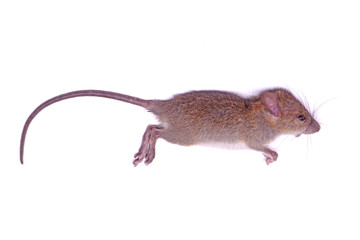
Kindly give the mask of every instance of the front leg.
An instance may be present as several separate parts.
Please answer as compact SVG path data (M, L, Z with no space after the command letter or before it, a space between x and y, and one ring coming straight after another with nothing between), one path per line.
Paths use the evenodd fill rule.
M271 150L267 148L268 149L266 149L263 151L264 155L266 158L265 160L267 165L269 165L271 163L275 162L277 160L278 156L277 152Z
M250 148L263 153L265 157L265 161L267 165L276 161L278 157L278 156L277 152L274 151L269 149L268 147L262 146L249 146Z

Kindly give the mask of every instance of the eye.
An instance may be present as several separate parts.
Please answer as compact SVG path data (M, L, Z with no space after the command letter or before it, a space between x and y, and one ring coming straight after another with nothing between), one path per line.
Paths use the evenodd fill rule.
M300 121L304 121L306 119L304 115L299 115L298 118Z

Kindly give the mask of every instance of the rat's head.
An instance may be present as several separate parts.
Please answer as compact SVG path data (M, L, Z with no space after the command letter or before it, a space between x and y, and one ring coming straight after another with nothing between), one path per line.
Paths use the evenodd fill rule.
M275 89L273 90L264 91L261 95L261 101L265 108L267 112L268 117L267 118L273 127L278 130L282 134L293 134L299 136L302 134L312 134L317 132L320 130L320 126L318 123L304 106L292 93L287 90L283 89Z

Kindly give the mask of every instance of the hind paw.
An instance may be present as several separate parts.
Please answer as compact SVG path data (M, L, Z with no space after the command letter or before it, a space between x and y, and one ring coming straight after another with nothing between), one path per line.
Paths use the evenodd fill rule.
M156 125L149 125L146 130L143 136L142 142L139 151L134 156L135 160L134 158L133 164L135 168L137 165L145 160L145 164L148 165L152 162L155 157L155 146L156 142L159 137L160 133L160 127Z

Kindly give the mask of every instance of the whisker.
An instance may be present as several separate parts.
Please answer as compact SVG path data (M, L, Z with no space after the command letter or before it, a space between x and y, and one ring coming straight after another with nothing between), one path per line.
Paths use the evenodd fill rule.
M308 155L309 153L309 146L310 148L313 144L312 140L312 136L310 134L308 137Z
M306 157L308 160L309 154L309 137L311 136L307 136L306 149L307 147L306 152Z
M278 143L277 144L275 147L277 148L281 148L280 147L289 137L289 135L284 135L282 140Z
M283 140L280 142L278 146L280 146L287 140L289 136L285 136Z
M295 93L299 101L303 104L304 104L304 103L303 99L299 93L299 92L294 89L291 89L291 91Z
M319 109L324 105L330 102L331 101L332 101L338 98L339 97L334 97L332 98L327 100L322 103L317 107L314 109L313 114L316 114Z
M309 112L311 108L310 109L310 105L307 97L303 94L302 94L305 101L305 104L304 104L308 110Z
M296 95L298 100L304 105L309 112L310 112L310 108L311 110L309 102L307 98L304 94L305 93L300 92L300 93L294 89L291 88L291 91Z

